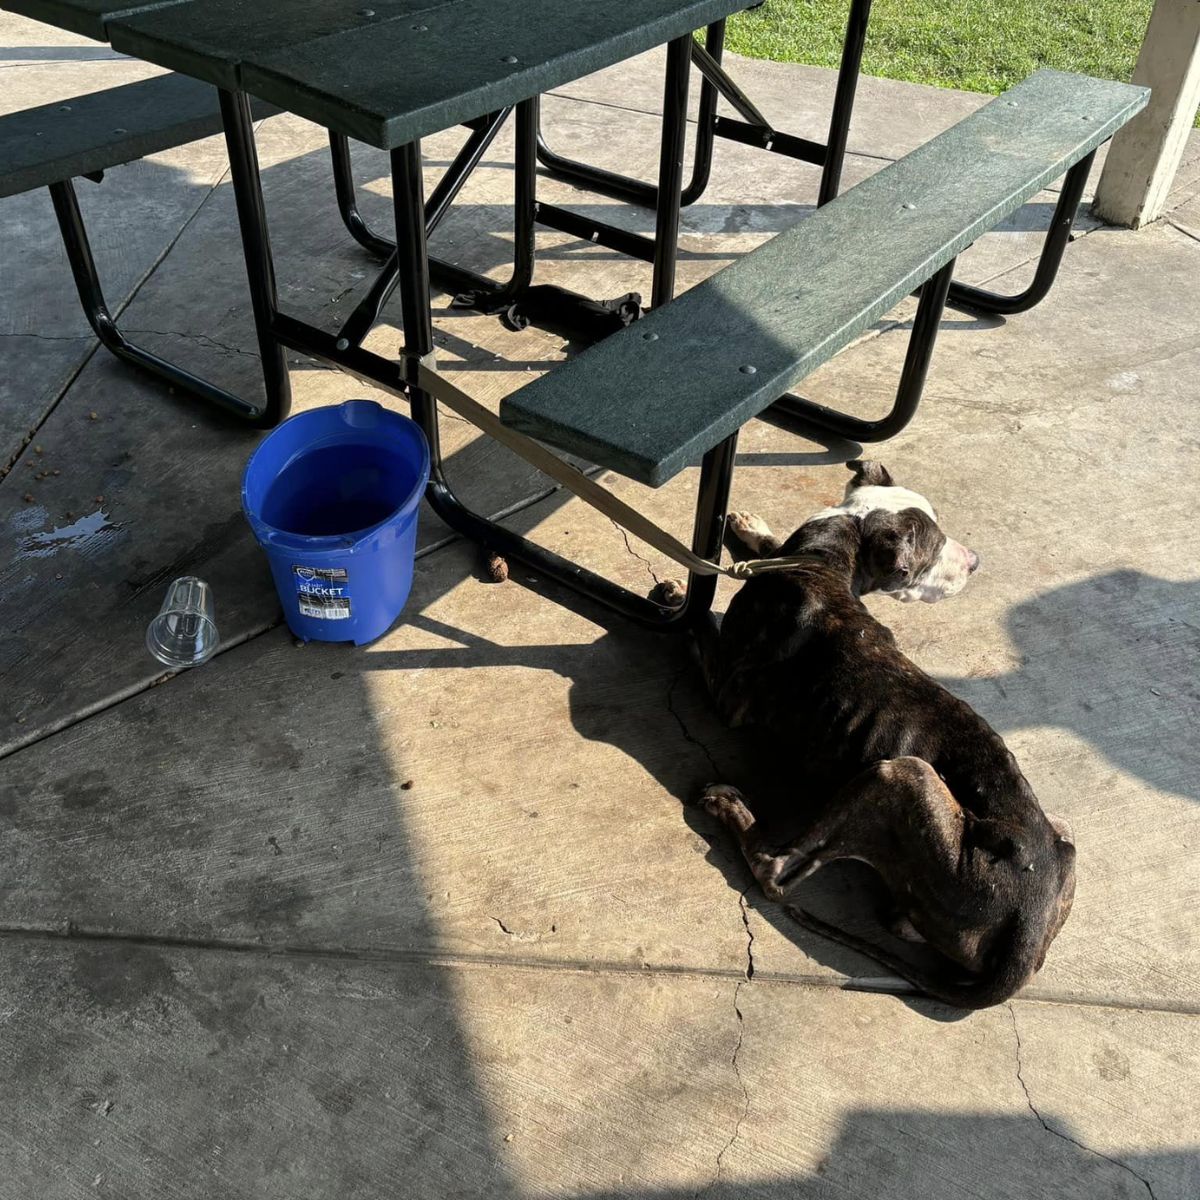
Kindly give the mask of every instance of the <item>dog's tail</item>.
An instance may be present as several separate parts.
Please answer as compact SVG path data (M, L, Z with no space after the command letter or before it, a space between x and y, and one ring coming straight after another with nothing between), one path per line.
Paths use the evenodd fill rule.
M1037 970L1044 942L1044 931L1019 919L1006 940L997 947L991 968L987 973L965 982L958 982L906 961L877 945L832 926L801 909L788 906L787 911L798 923L819 934L875 959L913 984L933 998L954 1006L969 1009L980 1009L1003 1003L1019 990Z

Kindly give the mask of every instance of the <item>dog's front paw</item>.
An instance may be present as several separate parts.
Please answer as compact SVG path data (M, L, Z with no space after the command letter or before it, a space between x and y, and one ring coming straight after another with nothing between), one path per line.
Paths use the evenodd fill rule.
M727 529L750 553L758 555L773 552L777 545L777 541L765 521L755 514L740 511L727 514Z
M649 594L649 599L654 603L669 609L676 609L682 607L685 601L687 592L686 581L679 579L659 581Z
M699 804L711 815L727 823L734 821L747 811L743 797L739 790L733 786L721 784L710 784L704 790L699 799Z

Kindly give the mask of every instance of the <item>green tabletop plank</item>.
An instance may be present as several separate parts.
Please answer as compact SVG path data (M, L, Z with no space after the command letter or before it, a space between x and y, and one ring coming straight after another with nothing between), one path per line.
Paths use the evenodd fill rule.
M178 7L110 23L110 34L117 49L225 86L236 86L323 125L387 150L571 81L719 19L745 5L745 0L440 0L357 0L353 3L308 0L193 0Z
M369 38L375 28L397 22L395 26L379 33L394 42L424 13L455 5L458 0L191 0L163 10L135 14L115 24L110 31L114 49L227 88L241 88L240 69L243 63L299 46L319 45L333 34L364 31ZM358 74L358 64L344 58L343 68L348 77ZM393 71L404 68L402 58L391 66Z
M832 356L966 247L1105 140L1146 105L1148 89L1044 69L913 152L845 192L817 213L663 307L502 400L500 416L508 426L644 483L657 487L735 431Z
M107 23L118 18L189 2L188 0L99 0L2 0L0 8L100 41L108 41Z

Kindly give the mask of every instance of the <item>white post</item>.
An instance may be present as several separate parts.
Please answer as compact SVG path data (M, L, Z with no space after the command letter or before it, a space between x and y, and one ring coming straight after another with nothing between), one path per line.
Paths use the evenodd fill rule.
M1200 101L1200 0L1156 0L1132 81L1153 88L1148 107L1115 135L1110 147L1092 209L1101 220L1137 229L1160 216L1183 153Z

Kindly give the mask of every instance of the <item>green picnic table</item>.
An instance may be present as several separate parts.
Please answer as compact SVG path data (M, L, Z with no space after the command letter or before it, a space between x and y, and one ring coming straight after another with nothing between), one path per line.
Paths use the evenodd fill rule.
M1043 70L917 150L827 203L808 219L674 300L674 280L690 65L697 60L708 83L751 118L713 54L698 56L693 34L745 6L743 0L444 0L1 0L4 8L110 42L114 48L171 69L181 99L210 84L227 143L268 399L264 406L208 394L255 424L272 424L288 411L286 349L329 362L407 401L429 440L433 468L427 498L451 527L645 624L665 629L697 620L711 608L716 578L693 574L683 608L667 610L465 508L442 471L437 399L453 406L456 392L435 372L430 273L489 307L529 288L535 223L573 220L536 202L539 94L666 43L662 144L657 184L640 198L655 203L655 238L620 246L655 263L651 312L502 401L500 415L507 428L655 487L690 465L701 463L693 552L706 560L719 556L739 427L779 402L817 428L863 441L892 436L916 411L946 299L985 311L1017 313L1039 302L1054 279L1095 150L1146 103L1146 89ZM344 217L355 218L345 139L356 138L390 153L395 243L357 224L356 236L389 261L343 329L329 333L279 308L252 123L252 98L317 122L330 131ZM516 246L512 279L501 285L430 259L425 240L508 115L517 122ZM829 411L786 392L914 289L921 298L894 410L876 422ZM953 284L954 256L1052 181L1067 175L1033 285L1015 297ZM51 113L0 119L0 148L11 135L24 150L22 185L50 184L86 307L86 241L70 210L70 177L103 169L103 154L78 145L90 98L78 103L75 151L52 156ZM458 124L470 129L462 152L426 201L420 139ZM169 135L160 116L154 137L135 127L151 112L113 126L108 115L95 124L113 164L148 152ZM394 287L399 293L406 348L397 362L365 350L360 343ZM168 367L125 356L169 379ZM194 131L205 124L192 113L179 126ZM796 157L817 151L792 143ZM96 110L112 113L111 95Z

